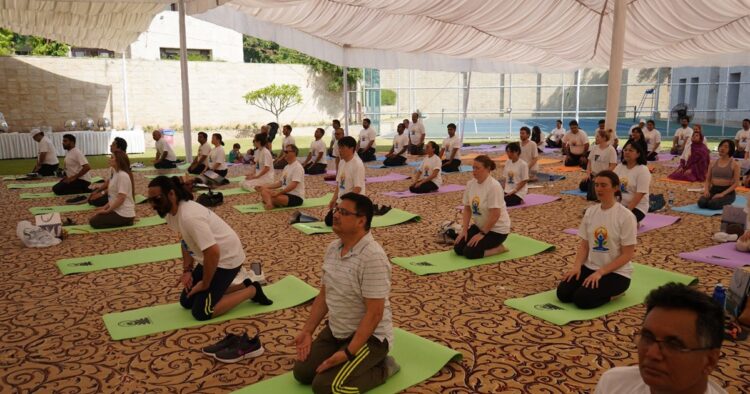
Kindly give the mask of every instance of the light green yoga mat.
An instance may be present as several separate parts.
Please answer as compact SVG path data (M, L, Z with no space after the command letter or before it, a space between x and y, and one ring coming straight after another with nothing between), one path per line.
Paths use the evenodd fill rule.
M88 194L74 194L61 196L56 194L52 192L43 192L41 193L22 193L18 196L22 199L36 199L53 198L58 197L71 198L77 196L84 195Z
M27 189L36 188L51 187L60 182L58 180L50 182L40 182L20 183L16 183L6 185L10 189ZM100 182L104 178L97 176L91 178L91 183L95 183Z
M304 199L303 204L299 206L293 207L276 208L267 212L261 203L242 205L236 205L233 207L241 213L257 213L281 211L285 210L294 209L318 207L326 206L331 200L333 196L332 192L315 198Z
M37 207L33 207L29 208L30 212L35 215L40 214L57 212L62 213L77 212L94 210L98 207L85 203L87 204L69 205L51 206ZM140 195L136 195L134 200L136 204L146 201L146 196Z
M634 269L630 286L624 295L598 308L587 310L578 309L571 303L562 303L557 298L555 289L549 291L520 298L506 300L504 304L554 324L564 325L572 321L590 320L599 317L640 304L644 301L649 292L667 283L674 282L685 284L697 283L698 279L691 276L634 263Z
M371 228L386 227L391 226L411 221L417 221L421 220L420 216L409 212L393 208L387 214L380 216L375 216L372 221ZM329 233L333 232L332 227L326 226L324 221L319 222L301 223L296 223L291 226L308 235L325 233Z
M122 230L126 230L135 228L146 227L164 224L167 222L162 218L157 215L147 217L138 219L137 218L133 225L121 227L101 229L95 229L88 225L79 225L63 226L63 228L69 235L94 233L115 231Z
M447 347L401 329L395 328L394 333L394 344L389 353L401 367L400 371L390 378L383 384L371 390L367 394L395 394L430 378L439 372L441 368L451 361L459 361L462 357L461 353ZM236 394L265 394L272 393L295 394L312 394L311 387L300 384L293 378L293 373L289 372L257 383L234 392Z
M490 264L531 256L547 251L554 250L555 246L550 244L520 235L511 233L503 244L510 250L504 253L479 259L470 260L456 254L453 250L412 257L399 257L391 259L393 263L413 272L419 275L423 275L455 271L481 265Z
M241 188L230 188L228 189L213 189L214 192L219 192L223 194L224 197L229 196L245 194L255 193L255 191L251 191L245 190ZM202 192L199 194L205 194L208 192Z
M136 172L157 171L169 172L172 171L172 172L180 170L185 170L189 167L191 163L190 163L184 162L186 163L178 164L176 168L158 169L152 166L139 167L133 168L131 166L131 170Z
M89 272L155 262L181 258L181 248L179 243L133 250L110 254L97 255L58 260L57 265L63 275L78 273Z
M249 301L243 302L225 314L207 321L198 321L192 315L190 310L182 307L179 303L167 304L115 313L110 313L103 316L104 323L113 340L118 340L132 338L172 330L222 322L228 320L252 316L292 307L303 303L313 298L318 294L318 290L312 287L300 279L293 276L288 276L272 284L263 287L264 293L273 301L273 305L263 306Z

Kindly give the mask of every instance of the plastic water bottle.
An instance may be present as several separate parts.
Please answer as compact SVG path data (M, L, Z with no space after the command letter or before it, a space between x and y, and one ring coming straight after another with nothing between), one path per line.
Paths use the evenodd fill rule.
M721 282L720 282L716 284L716 285L713 292L712 298L723 308L725 307L726 295L726 291Z
M673 207L674 205L674 192L671 190L669 190L668 193L668 205L669 207Z

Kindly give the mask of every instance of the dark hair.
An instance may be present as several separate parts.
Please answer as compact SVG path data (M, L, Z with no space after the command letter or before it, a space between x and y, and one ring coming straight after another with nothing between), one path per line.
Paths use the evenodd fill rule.
M133 198L135 198L135 184L128 155L123 151L115 151L112 155L114 156L116 164L119 170L125 172L128 176L130 180L131 184L131 190Z
M742 122L747 122L745 121L750 122L750 119L746 118L742 120L744 121Z
M201 136L206 139L208 138L207 133L203 132L199 132L198 135L200 138Z
M631 133L634 133L639 135L639 140L645 140L645 136L641 128L639 127L634 127L631 131Z
M734 154L736 150L736 147L734 141L730 139L725 139L721 141L718 146L720 148L722 144L727 143L729 144L729 150L728 154L731 158Z
M115 146L120 150L124 152L126 152L127 148L127 141L124 139L120 137L115 137L114 140Z
M63 139L66 139L70 141L74 144L76 143L76 137L74 135L70 134L64 134L63 137Z
M240 149L241 147L242 146L238 143L234 143L233 145L233 149L236 148L236 149Z
M160 187L162 194L166 196L170 191L174 191L177 201L189 201L193 199L192 193L187 190L181 178L177 176L168 177L163 175L160 175L150 181L148 187Z
M689 123L690 119L688 116L684 116L680 118L680 121L684 120L683 119L688 121Z
M457 130L456 129L456 125L454 123L450 123L447 125L447 129Z
M212 138L217 138L219 140L220 144L220 145L224 146L226 144L223 142L223 138L221 134L219 133L213 133L212 136Z
M256 141L263 147L269 142L268 140L268 136L264 133L258 133L260 134L255 134L255 135L253 140Z
M724 334L724 310L719 304L706 294L682 284L672 282L662 286L650 292L645 299L647 315L655 308L688 310L696 314L696 333L702 346L715 349L721 348Z
M287 124L283 126L283 129L286 130L288 129L290 132L293 130L291 125Z
M274 140L279 128L279 124L275 122L271 122L266 125L270 128L269 129L267 136L266 142L265 142L261 144L265 146L268 142L272 142Z
M433 148L433 152L438 153L440 149L439 145L435 142L434 141L430 141L426 144L429 145Z
M604 170L597 173L593 178L600 177L605 177L609 179L611 186L616 189L615 194L616 198L621 198L622 195L619 187L620 183L619 177L614 171L608 170Z
M363 120L363 124L365 121L369 124L371 124L371 120L368 118L364 118Z
M506 151L509 152L521 153L521 148L519 143L517 142L510 142L506 147Z
M405 129L405 125L402 123L398 123L397 126L397 131L399 130L403 130L402 131Z
M636 159L636 164L641 165L647 165L646 153L643 148L641 143L637 143L632 140L628 140L623 147L622 164L627 164L624 155L624 150L629 146L633 148L638 154L637 161ZM643 141L645 145L645 140L640 140Z
M341 123L340 122L338 119L333 119L332 123L336 124L340 126Z
M572 120L569 122L569 126L578 126L578 122L576 120Z
M557 123L561 123L562 124L563 123L561 119L557 119L556 122Z
M537 145L541 144L541 130L539 126L533 126L532 129L531 136L531 140L538 144Z
M606 123L607 122L603 119L601 119L598 121L598 125L601 125Z
M650 124L655 125L655 124L654 120L650 119L645 123Z
M317 128L315 131L315 132L320 131L321 131L321 136L324 136L325 134L325 130L322 128Z
M291 149L294 153L296 157L297 156L299 155L299 148L294 144L290 144L285 147Z
M339 198L342 200L348 200L354 202L357 215L366 217L365 228L366 232L370 230L372 220L374 213L373 203L367 196L351 192L346 193Z
M486 155L480 155L475 158L474 157L474 161L481 163L484 167L492 171L496 169L496 165L494 161L493 161Z
M338 142L339 147L345 147L352 148L352 149L356 148L357 142L353 137L349 136L346 136L341 138Z
M519 132L521 131L525 131L529 134L531 134L531 132L530 128L526 126L522 126L519 131Z

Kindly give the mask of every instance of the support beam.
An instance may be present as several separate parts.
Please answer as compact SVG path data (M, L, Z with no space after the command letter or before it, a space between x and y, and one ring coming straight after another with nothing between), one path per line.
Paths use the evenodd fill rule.
M180 63L182 90L183 128L183 133L185 145L186 161L191 163L192 159L191 125L190 114L189 80L188 73L188 59L186 46L185 9L185 0L179 0L178 6L179 10L179 21Z
M348 67L344 66L343 69L343 98L344 120L344 126L345 136L349 135L348 130L349 132L349 94L348 89L349 91L348 84Z
M608 129L617 130L617 121L619 109L623 64L624 43L627 6L626 0L615 0L613 17L614 19L611 48L609 69L605 125Z
M470 70L468 73L463 73L464 77L464 93L462 107L459 138L462 146L463 140L465 129L465 124L467 115L467 111L469 99L471 82L471 76L472 74Z
M576 98L575 115L575 119L578 123L579 120L580 100L580 83L581 79L582 69L578 69L576 72Z
M123 101L123 107L126 127L126 131L131 129L129 114L128 93L128 82L126 64L126 58L125 51L123 51L121 60L122 66L122 79Z

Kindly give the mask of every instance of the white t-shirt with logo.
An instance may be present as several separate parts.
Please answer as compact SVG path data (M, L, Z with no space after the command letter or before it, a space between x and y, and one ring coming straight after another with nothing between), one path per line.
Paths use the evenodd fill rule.
M282 152L288 146L296 143L295 138L290 135L284 138L282 142Z
M348 162L342 159L339 164L336 180L338 189L338 196L337 203L341 203L341 196L352 191L355 187L359 187L361 189L359 194L365 195L365 171L363 163L356 153Z
M292 190L287 193L304 199L305 197L304 169L301 163L295 160L292 164L285 166L280 177L281 187L283 190L293 182L298 182L297 186Z
M86 158L78 148L74 146L74 148L66 152L64 164L65 164L65 170L66 176L74 176L80 172L83 168L83 166L89 164ZM78 179L90 182L91 180L91 176L90 171L85 174Z
M214 164L219 163L217 170L227 170L228 168L226 161L226 155L223 146L219 145L210 150L208 157L208 168L213 169Z
M521 152L520 157L527 165L532 162L533 159L539 156L538 148L536 142L529 140L526 144L520 143ZM534 171L538 171L538 163L533 166L530 170Z
M613 368L605 372L601 377L593 394L651 394L651 389L642 379L638 366L618 367ZM709 379L707 388L704 394L726 394L727 392L720 386Z
M506 207L503 188L498 181L489 175L481 185L474 177L467 183L467 187L463 196L463 201L464 209L470 209L475 224L482 230L484 230L489 216L489 209L500 208L500 216L490 231L501 234L509 234L511 229L511 222Z
M425 157L421 164L419 168L420 174L420 179L423 180L430 176L437 168L438 171L437 176L431 180L438 187L442 186L442 174L441 176L442 162L440 157L434 154L430 157Z
M396 134L393 139L393 146L394 154L399 154L399 156L403 157L407 157L408 150L403 148L405 148L408 146L408 136L404 133L400 134ZM398 153L403 149L405 150L401 153Z
M199 148L198 156L203 156L207 157L202 161L197 164L202 164L207 165L208 163L208 156L210 155L211 151L211 147L209 142L207 141L206 143L202 144Z
M326 147L325 143L321 140L316 140L311 143L310 147L310 151L312 155L312 161L315 165L315 163L327 163L325 157ZM335 148L333 148L337 150L337 144L334 144ZM320 159L317 158L320 153Z
M739 140L739 147L743 147L747 145L747 143L750 139L750 130L739 129L737 133L736 132L735 140Z
M123 203L118 207L114 209L114 212L123 217L128 218L132 218L136 216L135 211L135 203L133 197L133 186L131 182L130 177L126 171L117 171L112 174L110 179L107 191L109 201L112 203L119 194L124 194L125 197Z
M416 145L420 143L422 136L426 134L425 128L423 122L415 122L417 123L412 123L408 131L408 136L409 140L412 145Z
M660 132L656 129L650 131L647 129L643 129L644 136L646 140L647 145L647 149L650 153L656 151L658 154L658 150L656 150L656 145L661 143L661 136Z
M563 138L563 143L568 144L570 148L570 152L575 155L582 155L585 151L585 146L588 142L588 138L586 133L582 129L578 129L578 133L567 132Z
M503 171L503 176L505 180L505 190L509 193L516 189L518 184L529 179L529 172L528 163L524 160L519 158L515 163L511 160L506 160ZM525 184L519 191L515 193L519 198L524 199L528 192L528 184Z
M246 256L241 242L235 231L217 215L209 209L193 201L180 201L176 215L167 214L166 219L167 225L180 234L197 263L202 264L204 259L203 251L214 245L218 245L220 253L218 267L225 269L235 268L243 264Z
M675 130L675 137L678 137L678 141L677 141L679 146L683 146L687 143L686 142L690 141L693 134L693 129L690 127L683 128L681 127Z
M454 160L461 160L461 144L458 136L454 135L453 137L448 137L444 139L443 143L443 147L445 151L443 159L448 160L451 156L453 149L458 149L454 157Z
M58 157L57 159L55 148L52 142L48 137L44 136L38 143L38 151L41 155L42 152L46 153L44 160L41 164L54 165L59 164Z
M602 171L609 169L609 164L617 164L617 153L614 147L609 145L605 149L601 149L598 144L591 146L588 158L591 165L591 171L592 175L595 175Z
M553 142L558 142L564 137L566 133L566 129L562 128L556 128L552 130L550 136L550 140L555 141Z
M620 189L622 196L621 203L626 207L635 196L635 193L645 193L645 194L635 208L639 210L644 214L648 213L649 203L649 191L651 179L651 173L646 165L637 165L630 169L624 164L620 163L615 167L614 171L620 179L621 184Z
M359 149L364 149L368 146L371 141L373 141L372 148L376 148L376 130L371 126L366 129L362 129L359 134Z
M265 146L260 149L256 149L254 157L255 161L255 171L258 175L264 167L269 167L269 171L266 172L261 178L257 178L256 184L273 183L274 179L273 162L273 158L270 152Z
M163 153L164 152L168 152L165 159L169 161L176 161L176 155L173 150L170 144L167 143L164 136L155 142L155 147L157 152L160 159Z
M588 242L588 256L584 265L588 268L595 271L613 261L621 255L622 246L636 245L637 221L633 213L621 204L615 204L609 209L602 209L600 203L587 208L578 230L578 236ZM628 278L632 275L633 268L631 262L628 262L613 272Z

